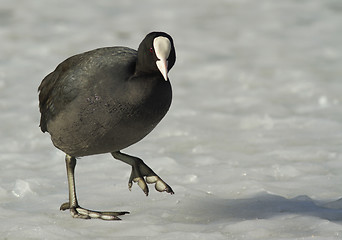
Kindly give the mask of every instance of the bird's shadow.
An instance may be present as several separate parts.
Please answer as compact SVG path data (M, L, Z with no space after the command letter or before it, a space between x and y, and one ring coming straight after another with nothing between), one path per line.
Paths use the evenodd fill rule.
M267 193L260 193L250 198L240 199L222 199L212 196L208 196L204 198L198 199L196 204L187 204L188 209L193 217L198 219L198 215L202 215L202 220L207 222L221 220L229 220L233 221L240 220L266 219L288 214L294 214L315 217L331 221L338 222L342 221L342 198L334 201L325 202L313 200L309 197L304 195L289 199L279 196Z

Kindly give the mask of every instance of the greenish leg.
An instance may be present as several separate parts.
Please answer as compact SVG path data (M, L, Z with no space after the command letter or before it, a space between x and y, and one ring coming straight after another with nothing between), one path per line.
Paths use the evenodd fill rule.
M72 217L86 219L97 218L105 220L122 220L117 216L127 214L130 212L103 212L90 210L80 207L77 200L76 194L75 179L74 174L76 163L76 158L68 155L67 154L65 158L66 164L67 174L69 193L69 202L65 203L61 205L60 210L65 210L70 209L70 214L71 212Z

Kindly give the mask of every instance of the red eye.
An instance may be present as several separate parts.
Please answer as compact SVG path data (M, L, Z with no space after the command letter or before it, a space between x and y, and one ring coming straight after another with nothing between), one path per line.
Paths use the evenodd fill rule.
M148 50L152 53L154 53L154 51L152 47Z

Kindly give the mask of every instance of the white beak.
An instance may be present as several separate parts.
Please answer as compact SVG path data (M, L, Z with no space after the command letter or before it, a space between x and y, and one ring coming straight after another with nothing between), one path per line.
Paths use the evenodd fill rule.
M164 59L159 59L161 60L157 60L156 64L159 70L163 76L166 82L168 79L168 61Z
M161 37L156 37L153 42L154 49L157 57L158 59L156 62L156 64L159 70L163 76L166 82L168 79L168 60L167 60L171 51L171 43L169 39L165 37L159 36Z

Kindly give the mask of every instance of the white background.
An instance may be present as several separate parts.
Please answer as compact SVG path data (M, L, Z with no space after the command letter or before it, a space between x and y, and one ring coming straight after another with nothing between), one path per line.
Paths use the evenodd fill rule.
M260 0L161 1L59 0L0 0L0 239L163 239L342 239L342 108L342 2L338 0L292 0L282 1ZM64 154L52 146L48 133L40 133L37 88L42 79L62 61L72 55L99 47L120 45L136 48L146 34L153 30L161 30L173 35L177 54L177 61L169 76L173 86L174 96L172 107L158 127L147 138L123 151L141 157L174 189L176 195L155 192L151 185L150 197L146 197L136 184L129 193L127 186L131 167L115 160L109 154L86 157L79 160L76 170L77 187L80 205L95 210L123 210L132 212L120 221L113 222L73 219L68 212L59 212L59 205L68 200Z

